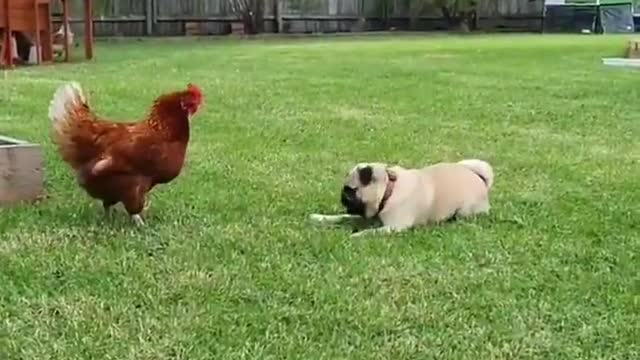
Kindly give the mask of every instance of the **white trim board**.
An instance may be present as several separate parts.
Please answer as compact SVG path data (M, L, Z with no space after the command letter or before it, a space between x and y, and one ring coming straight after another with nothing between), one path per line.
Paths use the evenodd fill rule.
M631 67L640 68L640 59L624 58L602 58L602 61L604 65L614 66Z

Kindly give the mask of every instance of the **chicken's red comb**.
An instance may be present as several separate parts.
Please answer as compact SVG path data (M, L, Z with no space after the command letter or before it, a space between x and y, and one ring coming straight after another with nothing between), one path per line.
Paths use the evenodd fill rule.
M192 95L193 96L199 99L203 98L203 94L200 88L194 84L190 83L187 86L187 91L189 91Z

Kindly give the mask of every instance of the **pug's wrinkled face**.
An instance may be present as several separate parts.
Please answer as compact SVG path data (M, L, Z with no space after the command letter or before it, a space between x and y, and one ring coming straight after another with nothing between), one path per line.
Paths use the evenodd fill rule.
M375 163L359 163L350 171L345 180L341 195L341 202L348 214L359 215L365 218L370 218L376 216L378 212L379 205L384 196L388 180L388 176L385 164Z

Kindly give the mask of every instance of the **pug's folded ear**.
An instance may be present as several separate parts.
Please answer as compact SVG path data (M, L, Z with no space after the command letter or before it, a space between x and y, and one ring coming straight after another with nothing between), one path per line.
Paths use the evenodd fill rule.
M396 181L397 179L397 172L388 168L386 168L387 174L390 181Z
M365 166L358 169L358 173L359 181L362 185L363 186L368 186L373 180L373 168L370 166Z
M378 163L374 163L371 165L373 168L373 181L379 181L385 179L385 173L390 181L394 181L397 177L397 173L393 170L391 170L389 164L380 162Z

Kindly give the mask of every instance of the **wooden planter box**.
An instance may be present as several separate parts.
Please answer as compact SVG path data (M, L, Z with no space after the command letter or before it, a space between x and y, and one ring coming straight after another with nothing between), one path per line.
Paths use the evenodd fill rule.
M2 136L0 136L0 205L7 205L25 201L34 201L41 197L43 190L43 160L41 148L39 145Z

